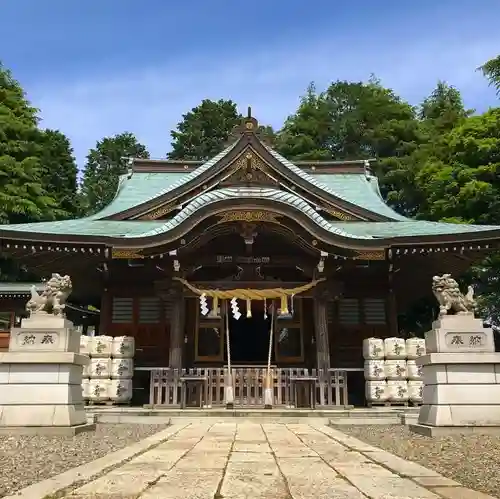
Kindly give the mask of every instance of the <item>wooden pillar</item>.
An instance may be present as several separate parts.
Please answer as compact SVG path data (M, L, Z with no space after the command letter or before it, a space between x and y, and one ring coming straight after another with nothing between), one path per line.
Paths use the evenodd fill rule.
M329 295L324 292L318 292L315 297L314 302L314 318L315 330L316 348L317 368L322 370L326 373L330 366L330 353L328 331L327 308Z
M170 323L170 338L169 361L169 367L173 369L182 369L182 358L184 338L184 298L182 290L178 287L174 287L169 294L172 304Z
M393 272L389 271L388 283L387 306L387 313L388 331L390 337L395 337L399 336L398 317L398 313L396 297L394 290L393 276Z
M112 308L113 306L111 293L108 287L108 283L105 282L101 298L100 310L99 325L99 335L108 335L111 324Z

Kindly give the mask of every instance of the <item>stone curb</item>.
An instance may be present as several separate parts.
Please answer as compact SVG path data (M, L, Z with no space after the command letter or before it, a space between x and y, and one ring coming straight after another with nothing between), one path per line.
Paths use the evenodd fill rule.
M189 425L189 423L180 424L173 424L167 428L155 434L119 450L50 478L34 484L18 491L11 495L3 497L5 499L40 499L56 497L63 491L77 485L83 484L103 475L126 462L160 444Z
M327 427L320 430L339 443L351 449L360 453L375 463L387 469L397 475L411 480L441 497L452 499L497 499L492 496L464 487L459 483L447 478L442 475L415 462L407 460L350 436L330 427Z

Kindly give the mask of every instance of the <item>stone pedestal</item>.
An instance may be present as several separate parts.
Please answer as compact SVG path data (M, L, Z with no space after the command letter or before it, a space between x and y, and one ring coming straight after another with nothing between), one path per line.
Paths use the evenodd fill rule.
M488 328L484 328L480 319L476 319L472 314L445 316L433 323L433 329L426 334L427 355L417 359L416 363L423 366L423 403L419 412L418 423L410 426L411 431L429 436L476 431L481 427L486 427L490 433L497 428L500 433L500 353L494 353L493 331Z
M96 426L87 424L82 395L82 368L90 361L87 356L79 354L80 334L67 319L43 313L38 313L32 317L22 321L21 327L12 329L8 352L0 354L0 432L17 432L60 434L74 434L80 431L92 429Z

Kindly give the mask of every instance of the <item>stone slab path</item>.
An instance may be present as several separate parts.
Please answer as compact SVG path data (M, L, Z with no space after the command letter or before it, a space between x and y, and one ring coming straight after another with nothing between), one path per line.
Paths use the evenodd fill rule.
M98 478L68 493L63 497L75 499L136 499L303 499L308 498L327 499L433 499L438 498L485 499L489 496L466 489L433 471L364 443L327 426L313 423L296 424L233 422L199 422L180 426L169 439Z

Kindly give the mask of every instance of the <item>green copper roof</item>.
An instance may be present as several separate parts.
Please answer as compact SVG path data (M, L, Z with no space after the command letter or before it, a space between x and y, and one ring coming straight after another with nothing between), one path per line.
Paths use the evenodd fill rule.
M500 230L500 226L461 224L446 223L417 220L405 219L405 221L385 222L335 222L335 226L356 235L364 235L369 234L375 238L385 238L415 236L450 235L477 233L494 230Z
M157 172L153 173L135 172L129 177L124 174L120 179L120 183L115 197L109 205L99 212L88 218L93 219L99 219L113 215L155 199L195 179L216 164L236 146L237 142L235 142L219 154L190 173L176 172ZM380 194L376 177L369 175L355 173L341 174L307 173L282 156L270 147L265 146L267 151L278 161L295 174L305 181L337 198L356 205L380 215L396 220L406 220L406 218L400 215L386 205Z
M378 185L378 179L373 176L367 176L363 174L352 173L338 174L327 174L316 173L309 175L314 179L328 187L329 191L338 197L375 213L397 220L407 220L409 219L397 213L387 205L381 196Z
M225 188L204 193L196 198L169 221L117 221L85 219L0 226L0 238L5 230L27 233L52 234L56 236L73 235L81 235L128 239L150 237L171 231L199 210L217 202L230 199L267 200L294 208L307 216L314 224L331 233L343 237L361 240L373 240L384 238L411 236L423 236L445 234L467 234L485 231L500 230L500 226L486 226L443 223L411 220L388 222L331 222L322 217L312 206L294 193L267 188L238 187L240 188Z
M140 237L142 233L153 230L164 225L166 221L121 221L99 220L88 218L81 219L47 222L6 225L0 225L0 238L3 230L7 230L31 233L62 235L106 236L113 237Z
M178 182L186 176L186 173L168 172L149 173L135 172L129 179L126 175L122 175L120 179L120 183L115 197L111 203L100 211L88 218L95 219L103 218L121 212L147 201L153 197L158 197L165 188Z
M181 172L160 172L150 173L134 172L129 179L126 175L122 175L120 179L120 183L115 197L109 205L99 212L91 216L92 219L100 219L121 212L159 197L192 180L214 165L235 147L237 141L225 149L220 153L191 172L186 174Z

